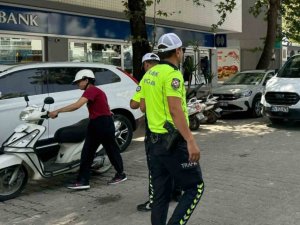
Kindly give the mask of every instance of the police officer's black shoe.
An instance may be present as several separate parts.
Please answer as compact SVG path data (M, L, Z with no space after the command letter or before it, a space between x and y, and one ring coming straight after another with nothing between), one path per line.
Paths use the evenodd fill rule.
M151 203L148 201L142 204L137 205L137 210L139 211L146 212L151 211Z

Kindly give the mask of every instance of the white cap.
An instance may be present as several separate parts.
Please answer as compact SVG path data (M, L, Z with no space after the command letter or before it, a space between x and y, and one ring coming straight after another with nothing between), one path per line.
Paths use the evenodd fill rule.
M143 64L144 62L149 60L156 61L160 61L159 55L158 57L156 54L152 53L147 53L143 56L142 61Z
M75 80L74 78L73 83L74 83L85 78L90 78L95 79L95 77L93 71L88 69L83 69L79 71L78 71L75 76Z
M159 38L158 43L158 52L164 52L179 48L180 47L182 46L182 42L178 36L174 33L166 33ZM160 48L160 46L165 46L165 48Z

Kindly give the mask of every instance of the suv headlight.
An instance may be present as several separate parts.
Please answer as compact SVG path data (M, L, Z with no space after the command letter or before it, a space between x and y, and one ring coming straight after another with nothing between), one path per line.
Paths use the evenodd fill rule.
M247 97L251 96L252 92L252 90L247 90L245 91L244 91L238 94L239 99L240 98Z

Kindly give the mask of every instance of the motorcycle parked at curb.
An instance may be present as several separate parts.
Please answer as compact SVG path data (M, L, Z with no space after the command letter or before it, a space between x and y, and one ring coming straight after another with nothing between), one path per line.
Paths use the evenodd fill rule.
M211 95L207 95L202 102L205 105L203 113L206 118L205 122L209 124L213 124L221 117L221 113L222 109L219 106L218 100L217 102L218 97L214 97Z
M195 97L194 97L190 99L189 100L187 103L188 114L189 120L189 126L190 130L194 131L198 129L200 125L200 121L204 120L205 119L205 115L204 117L203 112L205 105L201 103L201 100L199 100Z
M38 180L76 171L79 169L81 153L84 142L86 129L88 123L88 119L81 120L77 123L70 126L60 128L55 133L54 138L45 139L41 140L42 134L46 131L46 127L42 125L45 119L48 119L48 113L45 109L45 105L53 104L55 100L51 97L46 97L42 107L28 105L29 98L25 95L25 100L27 104L26 108L20 113L20 119L25 122L17 126L10 137L2 144L0 151L0 201L8 200L17 197L25 187L28 179ZM96 152L93 164L91 169L97 173L104 173L111 168L111 164L105 152L105 149L100 145Z
M190 129L192 130L196 130L200 127L200 123L207 123L212 124L216 122L221 116L221 112L222 110L219 106L218 100L217 102L218 97L214 97L211 95L204 96L200 98L197 98L197 94L199 90L204 84L202 83L195 88L191 91L187 93L187 102L188 110L190 125Z

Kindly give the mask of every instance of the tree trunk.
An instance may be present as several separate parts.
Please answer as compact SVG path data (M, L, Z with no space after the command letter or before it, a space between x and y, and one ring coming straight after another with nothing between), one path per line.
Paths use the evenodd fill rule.
M148 40L145 21L146 5L144 1L145 0L128 0L128 7L130 19L130 24L132 40L133 56L133 76L139 81L141 80L143 75L141 69L141 62L143 55L151 51L150 46Z
M256 67L256 69L268 69L272 56L275 43L276 39L277 28L278 20L278 14L281 2L279 1L281 0L269 0L269 8L267 14L267 34L264 47L259 61Z

